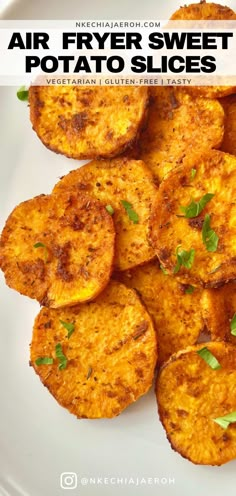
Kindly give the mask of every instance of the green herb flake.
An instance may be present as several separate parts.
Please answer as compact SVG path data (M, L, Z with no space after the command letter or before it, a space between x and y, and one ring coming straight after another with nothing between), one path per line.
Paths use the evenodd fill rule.
M194 286L190 285L185 289L185 294L192 294L194 292L195 288Z
M91 366L89 366L86 378L88 380L91 376L93 370Z
M107 212L112 216L114 214L114 210L112 206L111 205L107 205L106 208Z
M65 322L61 320L60 321L61 325L68 331L68 337L67 335L68 339L69 339L73 333L75 329L75 327L74 323Z
M213 419L212 420L218 424L224 429L227 429L230 424L236 422L236 412L232 412L232 413L226 415L222 417L220 417Z
M230 324L231 334L234 336L236 336L236 313L235 313L232 319Z
M197 172L198 171L194 168L192 168L191 170L190 177L192 181L194 179Z
M28 99L29 91L25 88L27 87L23 86L22 87L21 86L17 92L17 98L21 101L28 101Z
M168 275L168 273L162 264L160 264L160 268L164 275Z
M40 365L49 365L53 364L54 361L53 358L49 357L41 357L37 359L36 358L35 364L39 366Z
M139 217L137 213L133 210L132 204L124 200L121 200L121 203L125 209L130 220L135 224L137 224L139 221Z
M202 239L207 249L207 251L211 252L215 252L217 250L219 238L215 232L210 226L210 222L211 218L209 214L206 214L205 217L202 229Z
M207 192L198 202L194 201L190 201L192 202L187 206L180 206L180 210L184 213L186 218L193 218L198 216L214 196L214 194L208 193Z
M197 351L197 353L209 366L211 368L214 370L217 370L221 368L221 366L217 359L216 358L210 351L207 347L205 347Z
M33 245L35 249L36 248L43 248L44 250L45 263L46 261L47 263L48 256L48 252L47 248L45 244L41 242L38 242Z
M181 249L181 246L178 246L176 250L176 252L177 262L173 272L174 274L178 273L181 267L182 266L188 269L191 269L192 266L194 261L195 254L195 250L193 249L191 249L188 251Z
M59 362L59 370L65 369L67 365L68 360L66 356L64 354L62 348L62 346L59 342L57 345L56 343L55 349L56 357L58 358Z

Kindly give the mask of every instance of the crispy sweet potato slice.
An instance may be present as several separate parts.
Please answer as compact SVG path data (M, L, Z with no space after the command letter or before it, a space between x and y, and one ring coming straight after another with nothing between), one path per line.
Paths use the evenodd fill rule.
M54 192L59 192L67 189L72 186L79 192L87 193L92 196L103 202L104 206L111 206L114 211L113 217L116 233L115 265L117 269L124 270L142 263L149 260L154 257L154 253L148 239L148 226L151 209L152 204L157 191L151 172L148 168L142 161L128 160L123 158L110 161L93 161L76 170L72 171L61 179L54 188ZM129 216L129 212L122 202L126 201L132 206L133 211L138 215L138 219Z
M171 16L171 20L235 20L236 16L234 11L228 7L215 3L210 3L203 1L198 2L200 3L195 3L187 5L181 7Z
M225 285L220 288L205 290L202 295L202 299L201 303L203 310L203 315L208 329L211 334L212 340L225 340L236 344L236 337L231 332L231 323L236 311L236 283L232 282Z
M236 225L235 183L236 179L236 157L219 151L212 151L202 156L197 156L171 173L161 185L153 209L153 213L151 217L151 237L154 248L162 264L169 273L177 272L177 251L182 250L186 251L191 255L191 250L195 250L195 256L191 267L185 267L184 263L179 269L178 274L185 283L200 284L206 287L216 287L226 282L236 278L236 247L235 243ZM199 202L207 193L214 194L213 198L206 204L201 213L194 218L186 218L180 207L187 207L192 201ZM218 243L215 247L217 251L208 251L206 244L203 240L203 225L207 227L206 214L210 216L210 228L205 239L214 237L212 231L218 236ZM193 171L197 174L192 178Z
M236 376L236 347L229 343L217 342L210 342L191 347L174 355L170 359L163 367L158 378L156 388L158 406L160 419L166 431L167 437L173 449L177 451L184 457L196 464L211 465L221 465L236 458L236 431L235 424L231 424L226 430L212 420L236 411L236 392L235 388ZM212 369L196 352L206 346L213 355L214 355L222 367L217 370Z
M214 3L208 3L204 1L199 2L201 3L196 3L188 5L181 7L171 16L171 20L236 20L236 16L235 12L231 9L229 7ZM207 98L220 98L235 92L236 88L235 86L193 86L189 87L185 87L186 91L194 96L203 96Z
M232 95L221 99L221 103L225 112L225 116L224 135L223 140L221 146L221 150L225 152L229 153L236 156L236 95Z
M58 307L92 299L103 290L109 280L113 262L115 233L112 219L101 203L73 192L65 192L59 195L39 196L18 205L13 211L7 220L1 236L0 247L0 266L5 275L6 283L12 288L27 296L36 299L45 306Z
M32 86L29 92L30 116L33 127L41 141L49 148L57 153L61 153L69 157L79 159L102 158L113 157L121 153L135 141L138 132L145 118L148 101L148 91L146 87L106 87L56 86Z
M201 331L204 327L200 302L202 291L196 288L183 285L173 277L164 274L160 268L157 260L147 264L116 275L118 278L128 286L137 290L153 320L157 334L158 342L158 351L159 363L166 361L173 353L190 345L195 344Z
M220 104L215 100L211 100L200 98L194 99L184 91L180 89L174 89L170 87L152 87L150 90L150 111L146 130L142 134L139 141L141 151L140 156L151 169L158 181L161 182L167 173L181 163L186 155L195 151L206 150L219 147L223 139L224 127L224 113Z
M126 407L148 391L151 386L157 357L157 350L156 337L151 319L134 291L117 282L111 282L106 289L95 301L78 305L74 307L54 310L43 308L35 320L31 350L31 363L43 383L61 405L80 418L109 418L120 414ZM68 361L64 369L59 370L59 362L56 357L55 351L57 343L61 345L62 350ZM36 365L36 360L42 357L50 357L54 359L54 363L50 365ZM68 339L68 332L61 322L73 324L73 331Z

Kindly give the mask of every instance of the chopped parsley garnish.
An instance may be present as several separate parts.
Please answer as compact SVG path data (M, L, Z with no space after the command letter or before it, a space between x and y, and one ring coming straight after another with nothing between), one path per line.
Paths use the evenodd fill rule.
M114 214L114 210L112 206L111 205L107 205L106 208L107 212L112 216Z
M162 264L160 264L160 268L164 275L168 275L168 273Z
M205 217L202 229L202 239L207 249L207 251L211 252L215 252L217 250L219 238L213 229L211 229L210 224L210 220L211 218L209 214L206 214Z
M221 366L217 359L216 358L207 347L203 347L203 348L197 351L197 353L209 366L211 368L214 370L217 370L221 368Z
M213 419L213 421L220 425L222 428L227 429L230 424L236 422L236 412L232 412L232 413L226 415L222 417L220 417Z
M236 336L236 313L235 313L232 319L230 324L231 334L234 336Z
M60 322L64 328L68 331L68 337L67 335L68 339L69 339L73 333L75 329L75 327L74 323L65 322L61 320L60 321Z
M207 192L198 202L194 201L190 201L192 202L187 206L180 206L180 210L184 213L186 218L193 218L198 216L214 196L214 194L208 193Z
M53 364L54 361L53 358L49 357L41 357L35 360L36 365L49 365Z
M139 217L137 213L133 210L132 204L124 200L121 200L121 203L125 209L130 220L135 224L137 224L139 221Z
M38 242L33 245L35 249L36 248L43 248L44 250L45 263L46 261L47 263L48 256L48 252L47 248L45 244L41 242Z
M28 99L29 91L25 88L27 87L23 86L22 87L21 86L17 92L17 96L19 100L24 101L28 101Z
M64 355L61 344L59 342L57 345L56 343L55 349L56 357L58 358L59 362L59 370L65 369L67 365L68 360L66 356Z
M197 170L194 168L192 168L191 171L190 175L191 179L192 180L193 180L196 174Z
M185 289L185 294L192 294L194 292L195 288L194 286L190 285Z
M181 267L182 266L188 269L191 269L192 266L194 261L195 254L195 250L193 249L191 249L188 251L181 249L181 246L178 246L176 250L176 252L177 262L173 272L174 272L174 274L178 273Z

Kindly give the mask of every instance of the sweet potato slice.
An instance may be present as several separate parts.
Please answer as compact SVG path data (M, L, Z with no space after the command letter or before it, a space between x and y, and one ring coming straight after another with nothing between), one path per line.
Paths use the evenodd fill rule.
M111 214L114 210L113 218L116 232L115 267L120 270L124 270L142 263L149 260L154 257L154 252L148 239L148 227L152 204L156 195L157 189L154 183L153 176L148 168L142 161L134 160L129 160L122 158L109 161L93 161L76 170L72 171L61 179L56 185L53 191L59 193L73 186L79 192L87 193L101 201L108 209L112 207ZM127 202L132 206L133 216L129 208L127 210Z
M39 196L18 205L13 211L7 220L0 241L0 266L5 275L6 283L12 288L27 296L36 299L43 305L51 307L58 307L92 299L101 292L108 282L112 268L114 253L114 244L115 234L113 222L111 217L101 203L73 192L65 192L58 195Z
M145 305L153 320L157 334L158 344L158 357L159 364L167 360L173 353L190 345L195 344L201 331L204 327L201 305L200 303L202 291L196 288L182 284L173 277L164 274L157 260L147 264L122 273L115 275L129 287L133 288L137 291Z
M236 95L232 95L221 99L221 103L225 112L225 116L224 135L223 140L221 146L221 150L225 152L229 153L236 156Z
M157 347L155 331L150 317L134 291L117 282L111 282L104 291L96 300L69 308L57 309L42 309L35 321L31 349L31 364L43 383L61 405L80 418L109 418L120 414L126 407L148 391L152 383L157 356ZM64 368L58 369L63 362L57 359L56 351L56 345L61 345L61 349L65 357L64 362ZM53 359L53 364L37 365L38 359L47 357ZM64 327L70 325L70 331Z
M149 116L146 130L141 135L139 143L141 152L140 157L151 169L158 181L161 182L167 173L181 163L186 155L195 151L206 150L219 147L223 139L224 127L224 112L220 104L216 100L212 100L200 98L193 98L184 91L180 89L174 89L170 87L151 87L150 92L151 98Z
M156 390L159 413L160 419L166 431L167 437L173 449L195 464L212 465L221 465L236 458L236 427L235 423L230 424L226 430L216 423L215 419L236 411L236 392L235 388L236 378L236 347L229 343L217 342L209 342L188 348L173 355L161 370L157 381ZM221 367L217 370L212 369L197 352L206 346L218 361Z
M171 20L183 20L181 21L188 20L235 20L236 16L234 11L228 7L215 3L210 3L203 1L198 2L200 3L195 3L187 5L182 6L171 16Z
M214 3L208 3L204 1L200 1L200 3L196 3L188 5L181 7L171 16L171 20L182 20L180 21L189 20L236 20L236 16L235 12L231 9L229 7ZM234 93L236 90L235 86L193 86L189 87L185 87L186 91L194 96L203 96L207 98L219 98Z
M233 282L216 289L208 289L203 292L201 304L203 309L203 314L207 328L211 334L212 340L225 340L236 344L236 337L231 332L235 326L232 326L232 322L233 318L236 313L236 283Z
M216 287L236 278L236 246L235 242L236 226L235 184L236 178L236 157L219 151L212 151L202 156L196 156L172 172L161 185L154 205L151 220L151 237L154 248L162 264L169 273L176 273L184 282L192 284L200 284L206 287ZM192 218L187 218L181 209L188 206L193 202L199 203L206 194L214 195L199 214ZM179 250L187 252L191 262L178 267L178 259L177 254ZM210 238L215 241L213 250L209 251ZM206 227L207 233L205 240L209 239L209 244L203 241L203 235ZM218 245L215 238L218 237Z
M32 86L29 92L30 116L33 127L41 141L49 148L54 151L76 159L107 158L116 156L133 144L145 118L148 101L148 91L146 87L109 87L53 86Z

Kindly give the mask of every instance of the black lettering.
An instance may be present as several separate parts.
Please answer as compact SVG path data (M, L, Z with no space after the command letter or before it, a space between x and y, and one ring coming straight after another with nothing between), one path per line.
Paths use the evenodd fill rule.
M201 72L200 65L200 56L186 56L186 72L189 73L199 73Z
M169 62L169 70L174 73L180 73L184 71L185 69L185 60L183 57L179 56L172 56L174 57L170 57ZM178 64L180 65L176 65L176 62L180 63Z
M70 66L69 62L74 60L74 57L72 56L60 56L59 55L58 60L63 62L63 72L65 73L69 73L70 71Z
M91 70L87 59L86 56L79 56L74 71L76 73L78 73L84 71L85 73L89 73L93 72Z
M49 49L49 47L47 43L49 40L49 35L46 33L33 33L33 47L34 49L38 49L41 47L44 49ZM30 48L32 47L30 46L29 48L27 44L27 49ZM26 33L26 37L28 34L32 34L30 33Z
M119 56L112 56L114 57L109 57L107 61L107 67L109 71L109 72L116 73L121 72L124 68L125 64L123 58ZM116 67L114 67L114 62L117 62L118 64L118 66Z
M137 73L142 73L146 71L146 58L143 56L135 56L131 58L131 68L132 72Z
M9 44L8 47L8 49L12 49L16 48L25 49L25 46L20 33L13 33Z
M203 56L201 60L202 66L201 68L202 72L207 73L211 73L215 72L216 68L216 59L212 56Z
M31 73L31 69L40 66L40 58L36 56L26 56L25 63L25 67L26 73Z
M53 56L46 56L41 59L41 68L43 72L47 73L51 73L55 72L58 68L59 63L57 58Z
M139 33L127 33L127 37L126 48L129 49L135 48L136 49L142 49L142 46L140 42L142 41L142 35Z
M95 68L96 73L101 73L102 71L102 61L106 61L107 59L107 57L105 56L92 56L90 57L91 61L95 61L96 63L96 70Z
M101 35L98 33L93 33L94 38L98 41L98 48L100 49L104 49L105 42L109 36L111 34L109 33L105 33L102 35ZM112 45L111 48L113 48Z
M154 32L149 35L149 41L152 43L149 43L149 48L154 49L161 49L164 47L163 34L158 32Z
M183 32L184 33L171 32L173 33L166 32L164 33L163 33L165 41L166 48L168 49L172 49L174 48L179 49L183 49L184 47L187 35L187 33Z

